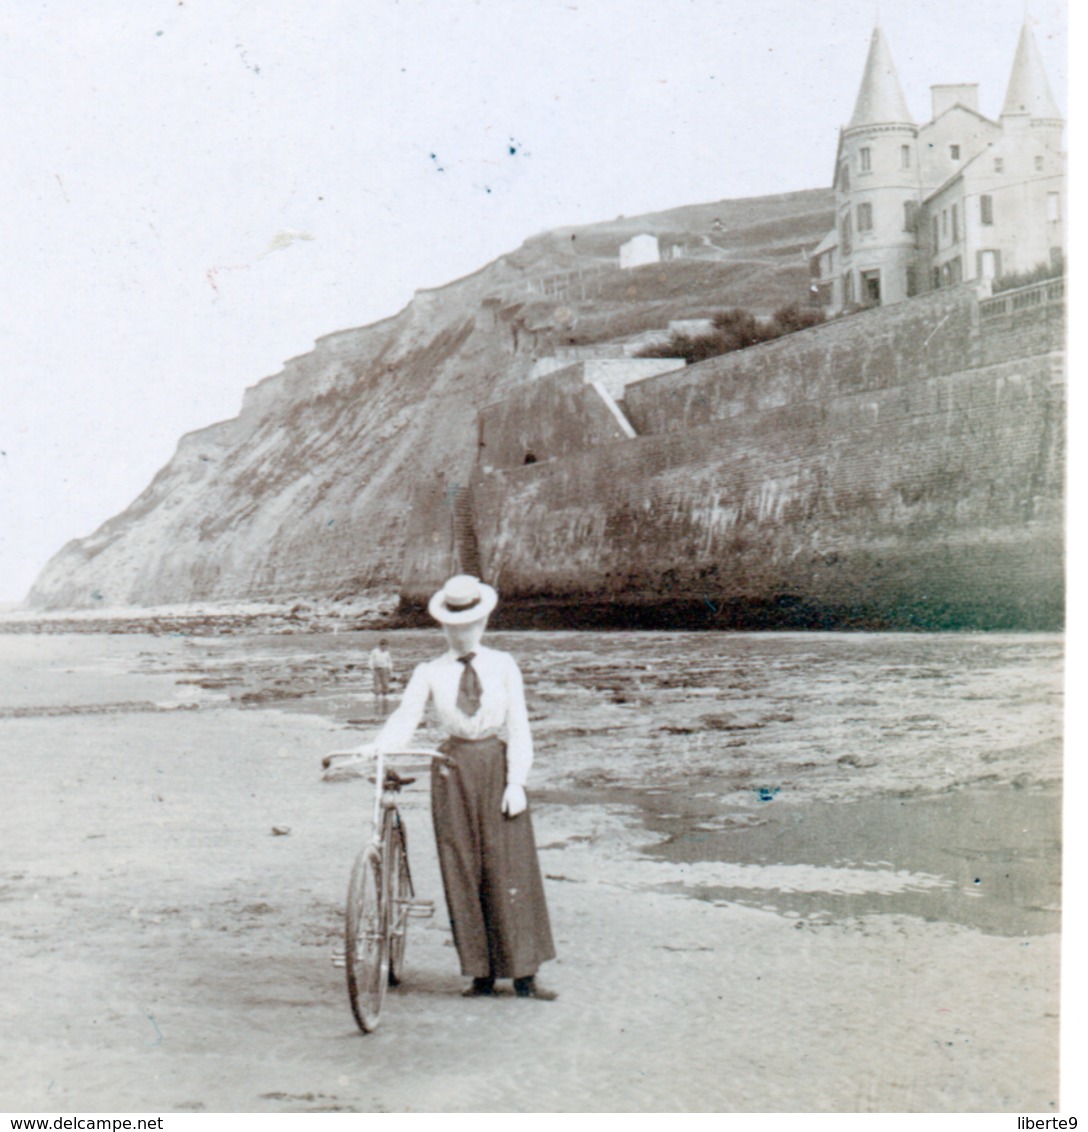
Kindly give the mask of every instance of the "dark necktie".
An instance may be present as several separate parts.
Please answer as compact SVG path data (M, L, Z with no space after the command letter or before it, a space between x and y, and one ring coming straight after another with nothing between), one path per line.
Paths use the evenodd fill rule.
M471 662L475 656L474 651L457 658L464 667L460 679L456 703L457 708L467 717L472 718L480 708L482 690L478 675Z

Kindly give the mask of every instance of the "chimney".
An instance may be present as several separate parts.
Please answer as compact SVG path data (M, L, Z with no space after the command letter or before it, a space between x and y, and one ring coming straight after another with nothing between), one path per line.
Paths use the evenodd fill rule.
M932 116L934 120L954 105L958 104L976 112L979 110L977 83L961 83L959 84L936 84L931 86L932 104Z

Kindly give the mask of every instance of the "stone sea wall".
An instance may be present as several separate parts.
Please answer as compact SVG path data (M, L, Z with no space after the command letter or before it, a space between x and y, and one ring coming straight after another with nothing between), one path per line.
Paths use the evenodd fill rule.
M1049 335L1009 334L1000 317L980 321L978 300L970 288L959 288L842 320L628 387L625 401L638 438L604 443L531 465L478 473L473 492L476 537L484 575L501 589L507 623L794 627L1059 627L1063 616L1064 363L1053 303L1034 307ZM988 335L1005 334L1004 361L986 363Z
M503 468L563 457L628 438L632 433L607 392L585 380L583 363L579 363L522 386L507 397L484 407L478 417L478 457L481 467Z

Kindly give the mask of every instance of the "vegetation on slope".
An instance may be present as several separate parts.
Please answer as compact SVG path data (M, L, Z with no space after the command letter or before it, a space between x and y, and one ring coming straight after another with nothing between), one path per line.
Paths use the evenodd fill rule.
M666 342L648 346L638 353L638 357L661 358L683 357L688 365L748 347L824 322L826 317L822 309L802 306L794 303L778 309L770 319L759 319L749 311L737 308L719 313L712 318L713 329L705 334L672 333Z

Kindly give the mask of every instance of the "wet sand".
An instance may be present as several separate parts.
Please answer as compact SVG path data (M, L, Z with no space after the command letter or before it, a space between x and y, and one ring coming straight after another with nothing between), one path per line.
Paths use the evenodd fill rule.
M562 996L556 1003L465 999L441 902L424 782L404 799L418 891L438 899L440 914L411 928L405 986L390 994L380 1030L364 1038L353 1027L340 970L332 965L348 871L369 816L365 781L321 782L320 755L365 740L378 720L364 667L373 632L300 636L0 636L0 779L8 806L0 910L9 956L3 974L0 1090L12 1111L1057 1111L1061 638L1044 635L495 634L523 663L537 743L531 798L560 958L540 976ZM388 634L401 675L435 648L433 633Z

